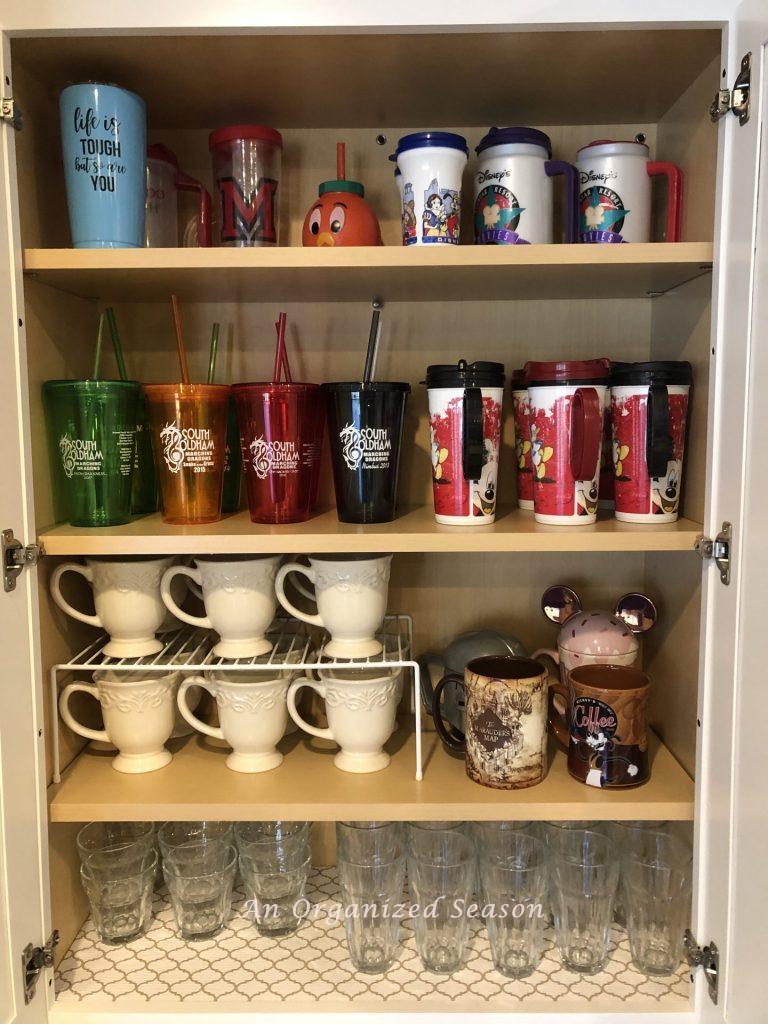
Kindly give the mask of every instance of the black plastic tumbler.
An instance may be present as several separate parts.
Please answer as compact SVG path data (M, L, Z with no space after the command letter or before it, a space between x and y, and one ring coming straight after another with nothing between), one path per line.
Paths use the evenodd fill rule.
M339 521L354 523L390 522L395 516L399 467L405 404L411 389L409 384L400 382L338 382L324 384L337 509Z

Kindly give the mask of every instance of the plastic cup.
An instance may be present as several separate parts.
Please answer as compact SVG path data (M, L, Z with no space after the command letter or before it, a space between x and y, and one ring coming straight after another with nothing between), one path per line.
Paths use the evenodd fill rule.
M176 383L144 385L150 416L150 430L156 470L159 478L163 522L180 525L206 524L220 519L225 458L228 406L231 388L227 385L189 384Z
M278 232L278 196L282 151L282 138L277 130L261 125L236 125L216 130L209 135L209 146L212 155L214 179L214 202L218 221L214 235L214 245L242 247L276 245Z
M302 383L282 384L260 383L243 383L234 385L251 521L258 523L277 524L307 521L317 499L324 415L321 391L319 385Z
M227 514L238 512L240 508L242 476L242 462L240 452L240 437L236 402L233 394L229 401L228 412L224 475L222 503L222 513Z
M396 154L390 159L395 159L402 176L402 193L403 245L459 244L461 212L462 175L467 162L468 150L465 138L449 132L428 131L409 134L399 140Z
M393 521L396 512L399 466L406 399L411 390L409 384L400 382L336 382L322 385L325 396L338 517L340 521L354 523L376 523Z
M46 418L54 496L58 498L64 515L71 525L85 527L119 525L129 521L131 512L131 493L140 383L132 381L77 380L73 381L48 381L43 384L43 399Z

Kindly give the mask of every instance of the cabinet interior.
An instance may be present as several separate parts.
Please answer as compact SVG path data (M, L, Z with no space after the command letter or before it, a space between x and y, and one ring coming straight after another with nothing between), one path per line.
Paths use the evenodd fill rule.
M653 157L678 163L685 173L683 241L713 240L717 139L706 112L719 75L719 31L676 30L568 32L568 62L562 60L564 32L384 35L17 38L12 43L13 92L26 117L16 145L21 234L24 248L67 247L69 240L58 130L58 92L66 82L104 77L134 89L148 100L149 140L168 144L186 172L211 185L207 132L221 124L252 120L278 126L284 137L279 245L300 245L301 224L320 181L333 176L336 140L346 141L348 176L362 180L380 218L385 245L400 244L397 196L388 159L400 133L429 125L459 130L473 148L491 124L515 122L536 125L551 135L555 157L568 160L590 139L646 136ZM422 301L386 302L378 377L410 382L400 493L402 505L423 505L432 501L423 372L429 362L482 358L502 361L508 373L529 358L689 359L694 368L681 514L699 524L704 512L709 390L711 275L703 268L667 295L608 298L595 289L577 300L556 298L456 300L450 293ZM699 645L700 561L692 551L433 553L414 550L394 558L389 610L413 615L415 654L441 649L455 633L483 626L513 632L531 649L554 646L556 630L540 613L542 589L559 581L575 587L587 607L608 607L627 591L643 590L658 604L659 623L642 642L644 666L653 680L651 721L655 730L688 774L694 775ZM131 376L146 382L176 379L177 369L169 302L111 300L108 291L89 298L25 277L25 324L36 524L40 532L58 519L50 485L40 392L44 379L88 376L100 309L114 304ZM288 342L295 380L353 379L360 374L371 308L364 302L240 302L220 300L186 302L183 310L192 379L203 379L212 321L222 323L217 379L224 381L264 379L271 371L276 315L281 308L288 313ZM64 766L80 756L83 742L59 725L49 699L47 671L89 642L93 632L61 614L49 599L47 583L56 560L48 557L39 572L40 633L47 737L58 727ZM52 921L63 937L57 955L61 959L87 915L74 845L78 822L57 822L49 830ZM512 422L507 414L501 459L499 503L514 503ZM317 829L315 860L329 864L333 854L330 830ZM320 505L334 504L329 472L325 473ZM602 114L601 123L584 123L592 111Z

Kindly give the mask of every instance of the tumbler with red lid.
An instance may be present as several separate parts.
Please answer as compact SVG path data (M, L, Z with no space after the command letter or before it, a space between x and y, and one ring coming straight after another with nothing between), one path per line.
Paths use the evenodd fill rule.
M212 131L208 139L213 161L214 185L217 220L215 236L217 245L243 247L276 245L278 234L278 189L281 169L282 137L275 129L260 125L236 125Z
M531 454L530 421L530 403L524 369L513 370L511 387L512 393L518 504L520 508L530 511L534 510L533 489L533 468Z
M535 519L540 523L554 525L588 525L596 521L600 456L604 403L610 368L609 359L552 362L528 362L525 367L530 404L531 454L533 469Z
M642 363L614 363L611 374L611 395L615 481L615 515L618 520L639 523L655 523L674 522L678 517L689 392L692 380L691 363L680 361L655 361Z

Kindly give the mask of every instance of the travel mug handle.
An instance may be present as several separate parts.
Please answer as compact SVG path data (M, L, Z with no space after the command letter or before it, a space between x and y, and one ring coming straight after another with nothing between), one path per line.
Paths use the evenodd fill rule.
M207 190L200 182L181 171L177 172L176 185L178 190L198 193L197 236L198 247L210 247L212 243L211 234L211 197Z
M296 707L296 696L301 688L306 687L315 690L325 701L326 689L322 683L308 677L303 677L296 680L290 685L287 695L287 707L290 717L299 728L309 734L320 738L334 740L331 728L322 729L311 725L302 718Z
M308 614L295 607L285 595L285 580L288 575L293 572L304 574L314 585L315 581L315 573L314 569L295 562L284 564L278 571L275 581L275 590L277 598L282 607L294 617L311 625L324 626L322 617L318 614Z
M59 696L59 709L61 717L65 723L73 732L87 739L110 742L109 736L105 730L97 730L86 727L76 720L69 709L69 699L76 692L83 692L88 694L98 701L99 699L97 686L92 683L83 683L75 682L67 685Z
M683 174L680 168L670 162L659 162L649 161L647 165L647 175L652 176L666 176L668 185L666 230L665 236L666 242L678 242L680 238L682 210L682 200Z
M448 683L452 682L464 688L465 684L463 676L453 673L449 673L441 678L434 690L432 701L432 714L437 732L441 740L449 749L459 753L465 752L466 746L465 735L459 730L449 723L446 723L442 716L440 703L443 690Z
M556 708L554 702L555 695L561 696L565 701L566 709L570 700L567 688L558 682L551 682L548 688L548 724L558 742L568 751L570 743L570 733L566 719Z
M186 678L180 685L177 694L177 705L180 713L188 724L198 731L213 738L224 739L223 729L211 726L197 718L189 707L186 698L186 693L191 686L195 685L204 689L215 698L215 686L202 676L197 675Z
M666 475L668 462L674 457L674 443L670 433L668 391L667 386L659 383L649 384L646 413L646 462L648 473L651 478L658 478Z
M592 387L578 387L574 393L571 406L570 468L575 481L592 480L596 472L598 463L602 438L602 407L596 389Z
M193 626L204 628L213 628L210 618L206 616L193 616L179 608L172 596L170 589L173 578L178 575L186 576L201 586L201 575L199 569L183 565L170 566L165 572L161 580L160 591L161 598L166 607L176 618Z
M565 243L569 244L577 242L579 225L578 196L578 172L572 164L558 160L546 160L545 165L545 172L548 177L563 175L565 183L566 205L564 232Z
M69 604L60 592L60 581L63 575L68 572L74 572L82 575L92 586L93 582L93 572L90 566L72 562L67 562L57 567L52 574L50 585L50 590L54 601L59 608L74 619L104 629L102 621L98 615L92 615L79 611Z
M484 449L483 444L483 415L482 394L480 388L474 387L469 387L464 390L463 399L462 460L463 475L465 479L474 481L479 480L482 473Z

